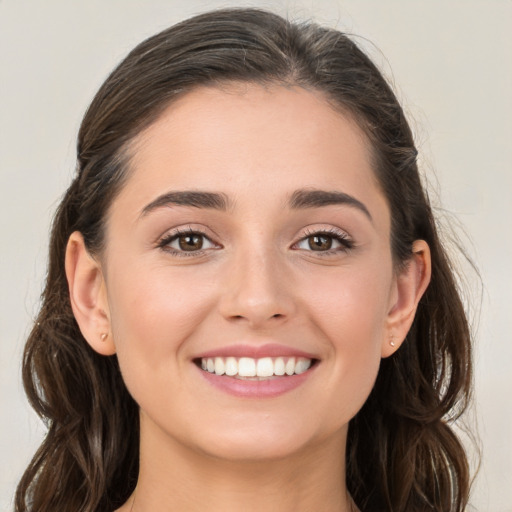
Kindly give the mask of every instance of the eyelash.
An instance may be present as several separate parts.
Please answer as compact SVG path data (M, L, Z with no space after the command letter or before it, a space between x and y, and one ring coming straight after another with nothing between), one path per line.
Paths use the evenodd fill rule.
M303 237L293 245L295 247L302 242L306 241L310 238L315 236L319 237L323 236L331 239L339 243L341 247L330 249L323 251L315 251L311 249L307 252L311 252L320 257L326 257L341 253L346 252L354 248L354 243L351 239L348 234L335 228L329 228L331 229L315 230L307 229ZM299 247L295 250L301 250Z
M178 229L166 235L159 240L157 247L177 257L196 257L204 254L206 250L209 250L210 248L192 251L178 250L170 247L171 243L178 240L181 236L200 236L203 240L203 245L205 239L214 246L221 247L220 245L212 241L205 233L198 229L187 228L183 229Z
M354 247L354 243L346 233L335 228L324 230L306 230L300 240L293 244L292 249L297 250L303 250L314 253L320 257L327 257L339 253L347 252ZM176 250L169 245L183 236L197 236L202 237L204 245L204 239L217 248L223 247L212 241L205 233L198 229L188 228L186 229L177 229L173 232L166 235L159 240L157 247L177 257L195 257L203 255L209 248L189 251L183 250ZM300 243L305 241L314 236L320 237L324 236L337 242L342 246L332 249L315 251L311 249L309 251L305 249L301 249L297 247Z

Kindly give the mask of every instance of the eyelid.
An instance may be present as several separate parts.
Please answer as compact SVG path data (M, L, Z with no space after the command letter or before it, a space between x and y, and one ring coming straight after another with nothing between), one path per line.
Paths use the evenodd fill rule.
M308 226L303 232L300 237L291 247L297 250L302 250L314 253L319 256L327 255L331 255L334 253L338 253L347 251L353 248L355 244L351 236L345 231L339 228L333 226L327 227L314 227ZM311 249L304 249L297 247L299 243L306 241L309 238L313 236L322 236L322 235L330 237L337 241L341 247L333 248L323 251L314 251Z
M207 234L208 230L201 226L186 225L173 228L158 238L156 242L156 247L172 255L181 256L198 256L203 255L208 251L215 249L220 249L224 247L214 239L211 235ZM342 253L348 251L354 247L354 242L352 238L346 231L334 226L306 226L303 230L298 239L292 244L291 248L295 250L300 250L313 253L318 256L325 256ZM199 235L208 241L211 247L201 247L201 249L188 251L170 247L171 243L184 235ZM338 247L316 251L309 249L297 247L300 243L306 241L309 237L322 235L330 237L340 245Z
M187 226L182 226L174 228L168 231L163 235L158 238L156 245L157 247L166 252L180 257L185 256L187 257L204 255L205 252L214 249L222 248L221 244L214 241L211 236L207 234L205 229L200 227L194 227L189 225ZM213 247L202 248L194 251L187 251L172 247L169 246L173 241L178 240L179 237L185 235L198 235L207 240Z

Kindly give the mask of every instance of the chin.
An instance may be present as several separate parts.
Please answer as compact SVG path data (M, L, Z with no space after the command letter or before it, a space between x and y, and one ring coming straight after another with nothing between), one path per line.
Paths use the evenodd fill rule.
M280 438L276 436L260 436L257 438L243 439L239 435L236 439L231 438L218 440L216 445L205 450L205 454L217 459L221 459L227 461L241 463L245 462L252 463L277 461L295 456L300 453L305 449L304 443L298 442L293 442L293 440Z
M235 462L264 462L275 461L298 456L314 450L328 439L345 439L345 428L336 428L320 432L304 418L277 418L267 413L262 415L257 419L248 415L243 423L235 421L229 425L217 425L211 424L207 432L196 432L197 436L193 445L204 453L215 458Z

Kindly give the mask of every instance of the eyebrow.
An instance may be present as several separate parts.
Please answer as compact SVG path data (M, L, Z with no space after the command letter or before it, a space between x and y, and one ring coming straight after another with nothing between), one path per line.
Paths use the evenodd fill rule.
M356 208L365 214L371 222L372 217L367 207L360 201L351 195L338 191L333 191L301 189L294 192L291 197L289 204L292 209L301 209L314 208L332 205L347 205Z
M199 208L204 208L225 211L230 207L230 202L228 198L225 194L212 192L196 191L172 191L161 195L144 207L141 212L141 217L146 215L155 209L167 206L175 205Z
M141 218L156 209L163 207L174 205L197 208L202 208L226 211L231 207L232 203L226 194L213 192L189 190L185 191L170 191L159 196L143 208L141 212ZM351 195L338 191L329 191L313 189L299 189L292 194L289 200L288 204L291 209L302 209L315 208L333 205L347 205L356 208L365 214L371 221L372 217L367 207L360 201Z

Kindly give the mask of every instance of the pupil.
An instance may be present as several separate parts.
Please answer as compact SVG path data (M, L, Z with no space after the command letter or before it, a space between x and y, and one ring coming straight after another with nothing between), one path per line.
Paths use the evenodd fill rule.
M325 250L329 250L332 246L332 238L324 235L316 235L309 238L309 245L311 249L316 251Z
M200 250L203 244L202 235L189 234L191 235L182 235L179 239L179 243L180 249L187 251L196 250Z

